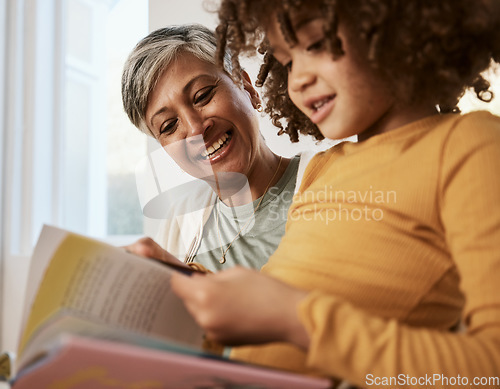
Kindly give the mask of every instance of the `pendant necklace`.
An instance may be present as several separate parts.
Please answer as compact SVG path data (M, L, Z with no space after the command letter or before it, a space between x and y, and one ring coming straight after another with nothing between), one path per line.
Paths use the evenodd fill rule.
M278 166L267 186L256 207L251 215L248 220L238 232L225 249L223 249L223 245L219 225L219 199L216 203L216 208L215 213L217 230L220 243L221 247L221 257L218 261L223 265L226 261L226 255L229 250L236 239L240 236L243 231L249 224L255 215L259 208L270 186L277 174L281 165L283 157L280 155Z

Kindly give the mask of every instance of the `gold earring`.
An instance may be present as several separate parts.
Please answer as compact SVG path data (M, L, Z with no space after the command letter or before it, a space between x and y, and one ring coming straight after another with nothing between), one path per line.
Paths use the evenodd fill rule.
M256 109L258 112L262 112L263 110L262 104L259 102L258 104L257 102Z

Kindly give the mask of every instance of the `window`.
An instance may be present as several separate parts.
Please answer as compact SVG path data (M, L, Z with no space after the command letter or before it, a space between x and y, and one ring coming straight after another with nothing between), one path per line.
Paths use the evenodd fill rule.
M130 175L130 166L135 166L137 155L146 151L146 137L138 132L128 121L121 107L119 76L125 56L148 31L148 2L144 0L0 0L0 118L3 130L0 137L1 196L0 209L1 277L2 285L2 335L0 349L15 350L31 253L43 224L51 224L101 238L117 233L142 233L141 207L132 210L117 202L120 212L138 215L130 222L119 221L120 231L111 222L110 191L122 177L115 178L119 174ZM113 164L122 166L121 170L112 169L114 157L106 158L108 154L122 156ZM137 191L125 187L117 189L137 197ZM108 49L117 51L108 56ZM122 133L113 133L118 127Z
M62 184L62 226L72 230L100 237L118 235L138 235L143 233L143 221L135 184L134 170L139 160L146 152L146 137L131 124L122 109L120 84L123 65L129 53L137 42L147 34L147 5L144 1L130 0L121 0L110 2L99 0L69 0L66 11L67 30L66 55L65 109Z

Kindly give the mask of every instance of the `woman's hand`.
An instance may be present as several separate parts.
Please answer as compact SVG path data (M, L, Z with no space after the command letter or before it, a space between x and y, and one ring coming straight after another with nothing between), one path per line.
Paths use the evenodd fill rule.
M189 277L177 273L172 276L172 289L184 302L187 308L199 324L206 332L207 337L215 341L228 345L256 344L279 341L293 343L300 347L307 349L309 342L308 334L299 319L297 313L297 303L306 296L307 292L292 287L282 282L252 270L237 267L219 273L202 276L195 274Z
M137 255L149 258L154 258L166 263L178 266L187 267L185 264L167 251L165 250L152 239L148 237L146 237L138 240L130 245L123 247L128 251Z

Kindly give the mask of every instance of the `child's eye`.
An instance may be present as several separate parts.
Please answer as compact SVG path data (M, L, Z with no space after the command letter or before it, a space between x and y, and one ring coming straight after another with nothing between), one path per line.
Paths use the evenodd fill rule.
M210 86L205 88L204 88L197 92L194 97L194 104L198 104L206 102L208 102L211 98L215 89L215 86Z
M309 51L315 52L316 51L320 51L324 49L325 43L325 38L321 38L321 39L308 46L306 50Z
M177 121L177 119L175 119L165 123L167 124L161 128L160 131L160 136L163 135L169 135L175 132Z

